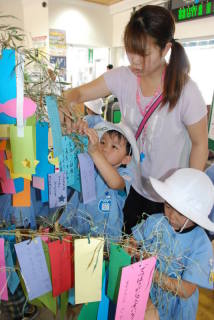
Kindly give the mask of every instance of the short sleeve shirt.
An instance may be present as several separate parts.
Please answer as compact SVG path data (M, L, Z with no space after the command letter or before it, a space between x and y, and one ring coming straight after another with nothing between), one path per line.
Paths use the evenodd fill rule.
M163 214L157 214L149 217L144 224L138 225L132 229L134 237L137 241L142 241L143 245L142 250L149 252L157 256L156 268L162 273L167 274L169 277L181 279L195 284L201 287L212 289L212 285L209 281L210 266L209 262L213 257L212 246L205 232L202 228L197 226L191 231L184 233L175 232ZM197 310L198 300L198 290L195 291L192 296L187 299L183 299L179 297L161 289L158 285L153 285L150 294L153 303L157 305L160 317L163 320L173 319L177 320L182 319L195 319Z
M96 191L96 199L87 204L83 204L82 195L76 191L69 202L65 211L61 217L60 222L63 226L68 227L75 233L86 235L90 234L96 236L100 235L113 240L117 240L122 236L123 216L123 209L132 181L130 168L118 168L118 173L123 177L126 186L125 190L114 190L109 188L98 172L95 179Z
M133 180L133 187L138 193L147 198L154 201L162 201L153 190L148 179L151 176L158 179L167 174L172 169L189 166L189 159L191 148L191 142L186 127L196 123L202 119L207 113L206 105L196 84L190 79L184 87L180 97L174 109L169 112L169 105L167 104L153 113L148 122L146 131L143 141L142 134L138 139L137 144L140 152L144 152L145 158L141 167L139 163L135 168ZM106 84L109 89L118 99L123 121L130 127L135 135L142 118L142 116L136 101L137 82L137 78L131 71L129 67L120 67L114 69L110 72L105 73L104 77ZM140 101L143 109L146 107L153 97L144 97L140 91Z

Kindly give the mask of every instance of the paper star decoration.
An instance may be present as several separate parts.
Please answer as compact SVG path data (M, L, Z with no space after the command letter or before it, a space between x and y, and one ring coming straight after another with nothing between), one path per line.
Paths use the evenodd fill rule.
M26 167L31 168L31 161L26 158L22 161L23 166ZM32 166L34 168L38 165L39 161L38 160L34 160Z
M23 162L22 160L22 163L25 168L26 167L30 168L31 166L31 164L30 159L29 161L26 157Z
M64 202L65 198L62 194L59 198L58 198L60 202Z

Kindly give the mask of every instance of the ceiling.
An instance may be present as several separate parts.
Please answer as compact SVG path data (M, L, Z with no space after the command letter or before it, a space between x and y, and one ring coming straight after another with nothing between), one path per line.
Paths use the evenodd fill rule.
M110 5L123 1L124 0L83 0L85 1L93 3L96 3L109 6Z

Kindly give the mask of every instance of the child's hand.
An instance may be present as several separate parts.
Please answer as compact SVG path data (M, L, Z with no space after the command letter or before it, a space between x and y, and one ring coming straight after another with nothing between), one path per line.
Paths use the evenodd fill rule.
M135 256L137 259L138 254L137 250L138 246L138 242L132 237L130 237L125 240L124 248L127 253L132 256Z
M96 131L94 130L96 129L88 128L84 130L85 133L88 137L89 141L88 148L88 153L91 155L98 151L99 151L99 138Z

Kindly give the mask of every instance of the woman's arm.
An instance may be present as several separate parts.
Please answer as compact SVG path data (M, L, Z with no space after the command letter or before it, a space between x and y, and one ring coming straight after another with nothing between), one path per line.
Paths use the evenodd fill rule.
M108 88L104 79L103 75L98 78L88 83L72 89L69 89L63 92L63 96L67 103L68 104L76 104L92 100L109 95L111 93Z
M74 110L75 105L86 101L94 100L94 99L106 96L110 94L110 92L108 88L104 79L104 76L100 76L100 77L91 82L88 83L78 87L71 89L69 89L63 92L63 102L60 107L59 109L60 113L60 117L61 123L65 123L67 130L68 133L74 129L73 124L71 120L72 114L72 109Z
M93 161L101 176L102 176L106 183L111 189L122 190L125 188L125 182L118 172L115 167L114 167L108 162L100 151L99 148L99 140L97 135L96 130L88 128L90 129L85 129L85 133L88 137L89 138L89 142L88 151L93 160Z
M205 168L206 163L208 155L208 135L207 120L207 116L203 118L198 122L192 125L187 126L187 128L192 144L192 149L191 149L189 165L191 168L195 168L203 171Z
M172 292L172 293L177 295L185 299L189 298L195 291L197 287L197 285L181 279L177 279L169 277L165 274L161 273L160 274L158 270L155 270L154 278L154 282L158 284L163 290Z

